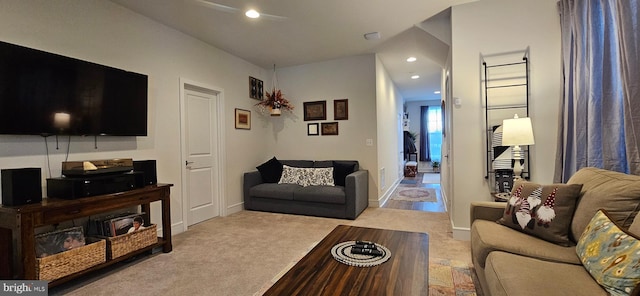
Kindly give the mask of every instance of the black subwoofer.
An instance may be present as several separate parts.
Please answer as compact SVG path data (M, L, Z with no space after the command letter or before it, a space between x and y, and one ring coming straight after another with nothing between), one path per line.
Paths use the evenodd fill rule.
M135 172L142 172L144 175L144 185L153 185L157 184L157 183L156 160L141 160L133 162Z
M38 203L42 201L41 168L20 168L18 169L2 169L0 172L1 176L2 194L2 205L15 206L34 203Z

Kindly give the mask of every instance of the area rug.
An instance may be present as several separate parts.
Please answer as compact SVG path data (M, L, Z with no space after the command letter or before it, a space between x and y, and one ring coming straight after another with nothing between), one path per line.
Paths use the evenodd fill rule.
M481 296L476 293L473 276L474 272L472 267L468 266L465 262L455 260L435 258L429 258L429 296ZM260 290L256 292L253 296L261 296L304 256L303 253L299 258L295 258L289 265L268 282L263 285Z
M401 180L400 184L417 184L418 180L402 179L404 180Z
M436 202L437 198L435 189L431 188L402 187L398 187L391 196L391 200L409 201L418 202Z
M474 273L473 268L466 263L461 261L455 260L434 258L430 258L429 267L429 296L447 296L451 295L458 296L474 296L478 295L475 288L474 281Z

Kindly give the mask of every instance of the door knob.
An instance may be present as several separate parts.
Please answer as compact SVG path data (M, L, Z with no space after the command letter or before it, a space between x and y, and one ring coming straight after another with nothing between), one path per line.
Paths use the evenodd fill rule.
M191 161L185 161L185 165L187 166L195 162Z

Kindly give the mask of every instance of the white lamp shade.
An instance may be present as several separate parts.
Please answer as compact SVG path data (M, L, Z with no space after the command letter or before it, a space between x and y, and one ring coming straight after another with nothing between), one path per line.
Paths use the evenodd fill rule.
M517 118L516 114L516 118L503 120L502 146L532 145L535 143L533 134L531 121L530 118Z

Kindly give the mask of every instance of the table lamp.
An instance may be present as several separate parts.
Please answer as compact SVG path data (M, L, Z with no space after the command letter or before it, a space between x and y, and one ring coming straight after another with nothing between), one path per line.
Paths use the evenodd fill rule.
M530 145L534 145L534 139L531 121L529 117L519 118L517 114L516 114L513 119L507 119L503 120L503 125L502 146L513 146L514 172L514 179L517 180L521 179L521 174L523 169L522 164L523 166L522 150L519 146Z

